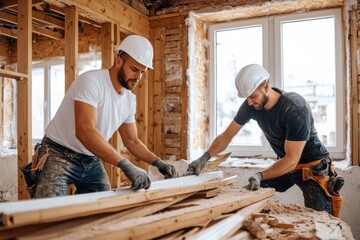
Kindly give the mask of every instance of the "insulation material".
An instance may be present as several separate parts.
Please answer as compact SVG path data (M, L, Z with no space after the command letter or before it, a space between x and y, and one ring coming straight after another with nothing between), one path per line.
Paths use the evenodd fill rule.
M16 112L14 103L16 102L16 80L8 78L3 78L3 136L2 141L1 148L12 149L16 148L16 141L17 143L16 136Z
M188 46L189 50L189 66L187 71L189 90L189 121L188 136L189 150L188 154L191 159L197 156L206 146L205 140L208 127L208 116L206 116L206 96L207 82L206 76L207 72L206 65L206 50L203 42L206 37L206 32L204 28L203 22L195 20L195 13L190 13L187 22L189 29L189 42Z

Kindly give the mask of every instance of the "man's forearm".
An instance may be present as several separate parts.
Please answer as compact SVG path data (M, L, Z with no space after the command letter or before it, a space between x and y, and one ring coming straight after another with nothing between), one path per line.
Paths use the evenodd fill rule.
M120 161L126 157L117 151L106 141L103 138L97 131L96 129L92 130L82 131L82 133L76 135L78 139L83 145L86 148L96 156L105 161L108 162L113 165L117 166Z
M128 150L133 156L146 162L150 164L153 164L151 163L159 157L157 156L153 153L138 139L135 140L125 144L125 146Z
M273 164L269 167L261 172L264 180L275 178L283 175L295 169L296 166L296 161L292 161L291 161L285 157L278 160ZM295 162L295 164L293 163L294 162Z

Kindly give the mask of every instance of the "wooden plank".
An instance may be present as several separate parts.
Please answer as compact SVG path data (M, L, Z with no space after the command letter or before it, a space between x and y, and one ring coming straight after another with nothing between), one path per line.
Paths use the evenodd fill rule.
M120 222L131 218L147 216L155 213L166 208L171 205L183 200L191 195L192 193L186 194L172 197L166 201L157 202L153 203L149 202L146 206L142 206L130 209L99 218L94 219L91 217L87 222L86 219L77 219L69 221L63 224L60 224L42 231L32 234L28 234L20 238L24 240L29 239L35 240L36 239L54 239L58 238L77 239L79 238L79 234L81 231L81 238L84 239L94 236L102 227L107 225L116 224Z
M202 171L200 172L205 172L216 171L215 169L224 161L226 161L231 154L231 152L221 155L214 160L210 161L208 161L206 165Z
M17 24L17 17L14 15L4 12L0 11L0 20L2 20L13 24Z
M152 126L152 134L150 134L150 140L152 148L154 152L157 156L165 157L164 141L163 112L163 96L165 95L164 80L164 72L165 64L164 66L165 33L165 29L161 28L156 28L151 31L153 35L152 41L154 46L154 68L152 84L152 99L149 99L149 104L151 113L151 117L149 119L149 125Z
M65 25L64 21L58 19L44 14L44 13L37 11L32 11L33 20L36 20L47 25L50 25L59 28L63 30L65 29Z
M186 16L181 15L179 16L169 18L155 19L150 20L150 28L164 27L174 25L185 25L185 22Z
M352 157L352 165L359 166L359 124L359 99L358 90L359 92L358 83L358 74L357 70L358 66L357 58L358 40L357 33L358 35L357 24L357 15L356 10L352 10L350 14L350 54L351 76L351 107L350 107L352 115L351 118L352 127L351 136L351 140L352 149L351 153Z
M249 192L244 195L234 194L234 192L227 192L220 194L216 197L209 200L203 199L188 207L176 210L164 212L160 214L153 215L140 218L125 220L118 224L113 224L104 228L103 231L99 231L96 236L87 239L98 239L101 235L101 239L151 239L159 237L171 232L189 227L197 226L197 225L211 220L221 215L249 205L267 198L273 196L275 193L274 189L268 188L253 192Z
M17 80L21 80L26 79L28 78L28 74L25 74L17 72L1 69L0 70L0 76L8 78L16 79Z
M48 29L33 25L32 27L32 31L35 33L54 39L58 40L63 38L63 34L60 32L56 32ZM0 20L2 20L13 24L17 24L17 17L14 15L0 11ZM0 34L8 36L8 37L17 38L17 29L9 29L1 27L0 30Z
M180 12L168 14L159 15L155 16L149 16L149 21L151 21L163 19L169 19L181 16L185 16L189 14L187 13L189 12L183 11Z
M101 55L102 57L102 68L109 69L113 65L114 57L114 24L110 22L106 22L108 23L103 23L101 29L102 45L101 49L102 53ZM103 164L109 178L111 188L116 188L117 186L117 182L114 176L114 172L115 173L113 169L117 167L105 161L102 161ZM116 143L118 142L114 139L114 135L109 141L109 142L112 146L116 148ZM116 132L115 134L114 133L116 139L116 137Z
M70 5L76 6L80 9L94 15L104 18L108 21L114 22L124 32L129 34L132 33L138 34L148 38L149 34L149 20L148 16L140 12L128 5L120 1L93 0L62 0L63 3Z
M18 36L17 31L16 29L10 29L2 27L0 27L0 35L6 36L12 38L17 39Z
M122 171L120 171L120 169L116 167L117 168L113 168L113 172L112 175L114 178L114 184L116 180L116 184L114 187L118 188L122 186L122 185L121 179L126 177ZM116 131L110 140L111 140L112 145L117 151L121 152L121 146L123 146L122 140L118 131ZM115 47L119 45L121 42L120 30L119 29L117 25L114 25L114 45ZM117 52L114 52L114 59L116 54L117 56Z
M77 7L71 6L65 8L65 65L65 91L67 91L74 80L77 76L78 72L78 11Z
M184 26L185 19L183 19L182 28L182 37L181 41L182 47L181 45L182 53L181 51L182 57L182 67L181 100L181 157L182 159L186 159L188 158L187 154L188 146L188 117L189 112L188 105L188 98L189 100L188 91L187 74L186 74L188 66L188 28Z
M244 220L251 216L252 213L259 212L267 206L269 199L266 199L250 205L240 210L235 214L233 214L208 228L188 238L190 240L203 240L201 239L214 240L227 239L230 237L243 226Z
M18 0L2 0L0 4L0 9L10 8L18 5Z
M54 31L44 28L43 28L39 26L33 25L32 28L34 33L35 33L48 37L52 39L59 40L63 38L64 37L63 33Z
M50 4L51 7L52 5L59 8L66 8L67 6L67 5L63 3L58 0L43 0L43 2L46 2Z
M84 22L84 23L92 25L98 28L101 28L101 24L98 22L87 18L83 16L82 17L80 12L79 15L80 13L79 18L78 16L80 22ZM65 15L65 13L63 9L64 8L66 7L61 8L53 5L50 5L49 7L50 11L52 11L60 14Z
M67 196L59 198L37 199L29 201L8 202L0 203L0 213L2 217L0 220L0 226L11 227L64 220L76 217L87 216L104 212L111 212L121 210L127 207L132 207L131 204L136 204L173 196L200 191L203 190L216 188L220 186L220 180L223 176L222 172L213 172L211 173L202 174L199 176L188 176L179 178L162 180L153 182L149 190L140 190L135 192L127 188L87 194Z
M22 81L18 81L17 86L17 142L18 166L23 166L31 162L32 146L32 117L31 113L32 109L31 100L31 75L32 53L32 40L31 21L28 19L32 19L31 0L23 0L18 6L18 24L17 56L22 56L17 59L17 71L29 76ZM29 198L26 188L25 181L21 172L18 167L18 198L19 200Z

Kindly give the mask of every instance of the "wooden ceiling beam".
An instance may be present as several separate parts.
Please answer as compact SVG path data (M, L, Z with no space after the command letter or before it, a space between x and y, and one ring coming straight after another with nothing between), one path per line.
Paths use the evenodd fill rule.
M54 31L44 28L43 28L39 26L33 25L32 27L32 31L35 33L48 37L52 39L59 40L63 38L64 36L65 35L61 32Z
M0 3L0 9L10 8L18 5L18 0L2 0Z
M0 35L6 36L12 38L17 39L17 30L15 29L10 29L2 27L0 27Z
M0 9L3 9L17 7L18 5L18 1L21 1L19 0L2 0L0 3ZM44 2L40 0L33 0L32 2L32 6L36 6L39 5L44 4Z
M33 19L34 20L38 21L42 23L56 27L61 29L64 30L64 21L58 19L50 16L48 16L41 12L37 11L32 11Z
M8 22L12 24L17 25L17 16L7 13L0 11L0 20Z
M101 28L101 23L98 22L87 18L80 15L82 14L79 12L79 16L78 18L80 22L82 22L92 25L96 27ZM49 8L50 11L55 12L59 14L65 15L64 9L61 8L53 5L50 5Z
M55 0L43 0L43 2L46 2L50 4L50 6L55 6L59 8L65 8L67 5L63 3L59 2L61 1Z
M96 0L92 1L86 0L62 0L60 1L66 4L76 6L80 9L92 15L103 18L106 21L112 22L118 25L119 28L124 32L129 34L134 33L147 37L149 36L149 20L148 16L140 12L126 4L120 1L112 1Z
M58 40L63 38L63 33L61 32L57 32L44 28L34 25L32 27L32 31L35 33L54 39ZM3 12L0 11L0 20L8 22L12 24L16 24L17 26L17 16ZM12 30L4 28L1 28L1 30L0 34L3 35L14 38L17 38L16 29Z

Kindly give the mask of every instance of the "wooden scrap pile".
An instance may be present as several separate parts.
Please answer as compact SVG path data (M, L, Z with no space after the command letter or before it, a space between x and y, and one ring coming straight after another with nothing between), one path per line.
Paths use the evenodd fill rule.
M136 192L123 188L111 191L47 199L31 200L0 204L1 221L0 234L0 239L131 239L240 239L265 238L271 232L263 225L284 229L295 228L292 224L281 222L278 216L258 212L268 207L274 195L274 189L264 189L254 192L239 188L229 186L235 177L223 179L222 172L212 172L194 176L189 176L153 182L151 188L146 191L142 190Z

